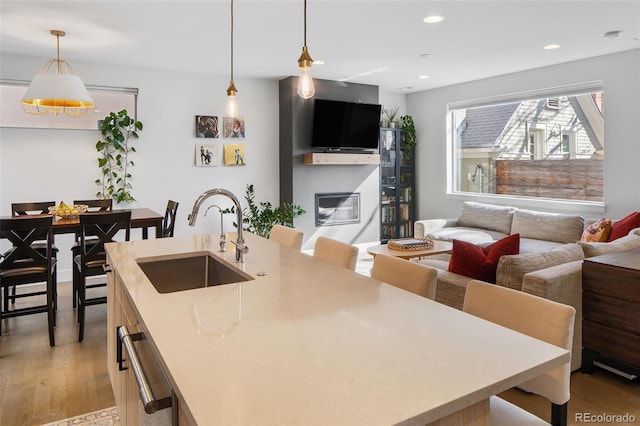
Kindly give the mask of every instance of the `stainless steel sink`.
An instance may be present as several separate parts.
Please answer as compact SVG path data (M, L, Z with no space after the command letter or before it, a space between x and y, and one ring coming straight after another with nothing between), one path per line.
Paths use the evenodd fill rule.
M169 293L193 289L248 281L255 279L239 269L227 264L218 258L208 253L195 253L179 257L175 255L142 259L136 260L140 267L159 293Z

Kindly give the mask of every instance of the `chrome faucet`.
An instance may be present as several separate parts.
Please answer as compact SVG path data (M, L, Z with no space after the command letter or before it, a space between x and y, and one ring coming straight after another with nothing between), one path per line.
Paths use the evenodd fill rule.
M223 210L218 206L214 204L213 204L206 209L204 214L205 218L207 214L210 209L214 207L217 208L220 213L221 223L221 232L219 242L220 248L220 252L225 252L226 250L226 236L224 232L224 221Z
M203 192L195 202L191 213L188 217L189 225L194 227L200 207L205 200L214 195L223 195L232 200L235 206L238 227L237 238L235 242L231 241L236 245L236 262L245 263L245 256L249 249L244 243L243 232L243 220L242 209L240 203L235 195L229 191L224 189L216 188Z

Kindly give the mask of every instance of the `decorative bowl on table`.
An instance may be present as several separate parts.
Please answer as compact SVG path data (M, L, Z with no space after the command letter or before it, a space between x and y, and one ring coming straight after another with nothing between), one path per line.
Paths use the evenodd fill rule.
M52 206L48 208L50 214L64 218L70 218L75 217L82 213L86 212L88 208L88 205L78 204L80 205L64 205Z
M394 250L404 250L408 251L413 250L413 251L430 249L434 247L434 241L430 238L409 238L395 239L389 240L387 244L389 249Z

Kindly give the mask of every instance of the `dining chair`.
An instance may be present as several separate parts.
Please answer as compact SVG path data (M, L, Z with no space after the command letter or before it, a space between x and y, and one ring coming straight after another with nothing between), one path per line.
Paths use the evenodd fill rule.
M165 212L164 223L163 221L162 238L168 238L173 237L174 233L175 221L177 210L179 203L172 200L168 200Z
M321 236L317 238L314 247L313 255L314 257L329 263L354 271L356 266L358 253L358 248L354 246L329 238Z
M113 203L113 199L91 199L87 200L74 200L73 205L88 205L87 213L106 212L112 211ZM80 231L75 236L75 241L71 248L72 258L73 259L80 254ZM73 309L77 307L77 289L73 285L72 298ZM98 239L97 237L87 238L87 244L95 243Z
M46 295L46 304L32 305L9 309L6 298L0 305L0 336L2 332L2 323L5 318L9 318L39 313L47 313L48 317L49 341L51 347L55 346L54 326L55 328L56 259L53 254L53 216L41 216L37 217L16 217L0 219L0 239L8 241L12 247L2 255L2 259L0 263L0 285L4 291L11 286L26 287L28 293L14 294L13 299ZM44 241L45 245L44 250L33 248L34 241ZM46 282L46 290L35 289L31 284Z
M576 311L572 306L566 305L516 290L472 279L467 286L463 308L465 312L570 351L572 344ZM551 402L551 425L567 425L567 405L570 398L570 361L518 386L528 392L543 396ZM494 395L490 400L490 425L537 424L548 424L538 417Z
M408 260L392 256L381 254L374 256L373 266L371 272L371 278L384 282L429 299L434 300L435 296L437 276L437 271L433 268Z
M48 201L44 202L29 202L11 203L11 216L16 217L20 216L49 214L48 208L56 205L55 201ZM9 299L13 305L15 301L16 285L9 288L5 287L5 299L8 303ZM35 241L31 244L33 248L44 253L46 252L46 241ZM52 244L53 256L57 258L58 249L53 239ZM54 299L57 307L57 295ZM57 293L57 286L55 289Z
M80 244L80 254L74 257L73 284L78 294L77 301L79 329L79 342L84 340L86 306L106 303L106 296L95 296L87 299L87 290L106 286L106 282L87 284L87 277L101 276L105 275L104 267L106 262L105 244L116 241L116 236L120 231L124 231L124 238L127 242L130 237L130 227L131 211L124 211L82 214L80 216L81 233ZM86 243L90 237L95 237L91 244Z
M283 245L294 249L300 251L302 247L303 239L304 235L302 231L297 230L293 228L277 224L273 226L269 235L269 239Z

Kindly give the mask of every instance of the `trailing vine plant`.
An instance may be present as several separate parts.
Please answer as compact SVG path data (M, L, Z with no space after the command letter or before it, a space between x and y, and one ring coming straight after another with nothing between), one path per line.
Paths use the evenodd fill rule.
M405 115L401 117L402 125L402 129L404 133L403 150L406 158L410 158L413 152L413 148L417 145L417 140L415 127L413 119L411 115Z
M128 158L129 153L136 152L131 139L137 139L139 131L143 130L143 124L129 116L127 110L123 109L119 113L112 112L104 118L100 126L102 137L96 144L96 150L101 154L98 158L98 165L102 174L101 178L96 179L95 183L101 187L101 191L97 192L96 196L105 199L111 198L119 202L132 203L135 199L131 192L132 188L131 181L132 176L130 168L134 166L134 162Z
M293 219L307 212L298 205L291 203L284 203L280 206L274 208L270 202L262 202L256 203L255 199L254 186L251 184L247 186L244 198L247 202L247 208L243 209L243 230L249 232L268 238L274 225L278 224L286 226L293 227ZM235 213L235 205L233 207L223 210L223 213ZM234 222L234 226L237 228L238 224Z

